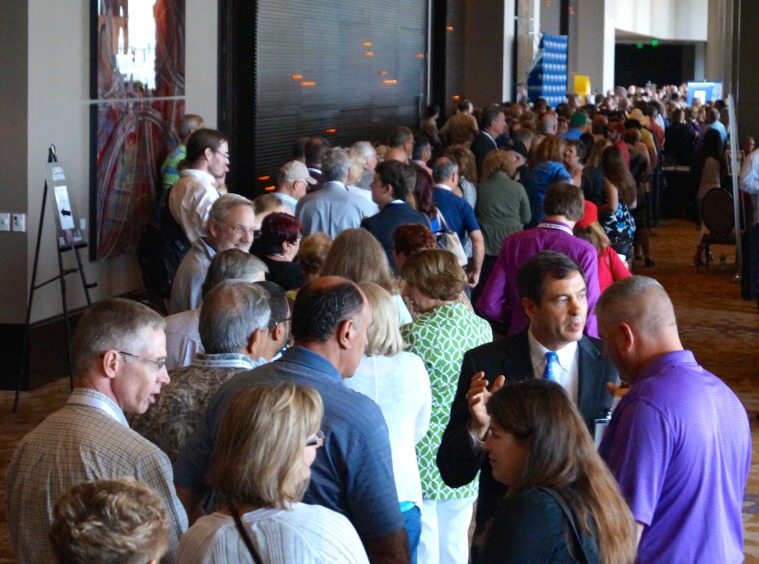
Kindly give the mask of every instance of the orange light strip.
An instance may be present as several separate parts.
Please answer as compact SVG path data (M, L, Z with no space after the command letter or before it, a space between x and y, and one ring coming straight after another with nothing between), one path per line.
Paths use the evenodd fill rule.
M276 186L274 185L264 186L264 190L268 192L270 191L274 191L276 188Z
M381 82L386 85L394 85L398 83L399 82L395 79L386 79Z
M304 81L300 82L300 84L301 87L312 87L316 85L317 83L314 81Z
M452 25L447 25L446 28L446 30L450 32L455 30L455 27Z
M267 175L263 176L258 177L258 180L263 182L268 181L272 178L271 177Z
M361 43L362 46L368 48L373 46L371 45L373 45L371 41L366 41Z
M301 74L292 74L291 77L292 79L297 80L301 80L303 79L303 75Z
M375 53L372 51L366 51L362 54L366 57L374 57Z
M335 128L328 128L324 130L326 134L335 134L337 131L337 129Z

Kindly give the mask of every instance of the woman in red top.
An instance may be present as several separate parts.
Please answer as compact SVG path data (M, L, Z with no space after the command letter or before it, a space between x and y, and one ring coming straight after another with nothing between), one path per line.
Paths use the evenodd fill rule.
M631 272L616 251L612 248L611 243L603 228L598 221L598 210L596 205L585 199L585 212L583 218L578 221L574 228L574 235L589 242L596 248L598 255L598 280L601 293L615 281L631 276Z

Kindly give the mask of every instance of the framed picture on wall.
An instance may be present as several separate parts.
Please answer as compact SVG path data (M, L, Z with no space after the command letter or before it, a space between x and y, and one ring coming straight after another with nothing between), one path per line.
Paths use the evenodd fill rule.
M177 126L184 112L185 102L185 0L91 0L90 217L90 259L97 260L118 256L134 248L143 228L151 219L154 206L161 194L159 171L166 154L178 143Z

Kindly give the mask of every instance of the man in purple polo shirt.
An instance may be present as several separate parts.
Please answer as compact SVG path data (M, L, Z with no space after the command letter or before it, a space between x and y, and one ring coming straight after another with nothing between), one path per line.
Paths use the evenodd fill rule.
M548 190L544 204L546 218L535 228L526 230L510 235L504 241L492 271L476 304L476 308L479 314L508 328L508 336L519 333L527 328L529 321L522 307L516 281L518 271L524 263L541 251L554 251L564 253L576 262L582 269L587 289L588 314L584 333L589 336L597 337L597 324L593 309L599 295L597 251L591 244L574 236L572 230L575 224L584 215L584 198L580 188L568 183L555 183Z
M616 408L600 448L600 453L615 476L638 524L639 544L637 561L642 562L743 562L742 501L750 465L751 439L746 410L734 393L718 378L698 365L692 353L682 349L673 307L668 295L659 283L650 278L634 276L615 283L606 290L596 306L606 354L618 368L621 378L633 386Z

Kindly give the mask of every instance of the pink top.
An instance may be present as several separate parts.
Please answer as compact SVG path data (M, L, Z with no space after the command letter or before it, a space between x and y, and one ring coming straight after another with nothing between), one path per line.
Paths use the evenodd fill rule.
M631 276L631 273L616 251L610 245L598 254L598 273L599 289L601 293L615 281Z

